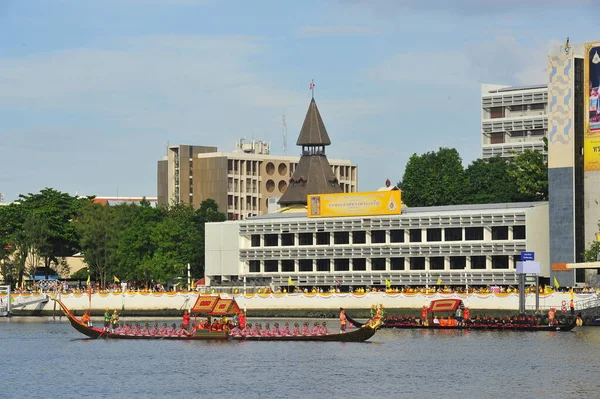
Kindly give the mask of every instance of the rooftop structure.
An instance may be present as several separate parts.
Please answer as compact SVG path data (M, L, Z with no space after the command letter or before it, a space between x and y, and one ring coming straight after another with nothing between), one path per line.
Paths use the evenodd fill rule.
M331 168L325 153L325 147L332 144L314 99L312 98L296 144L302 147L302 154L297 167L289 181L289 185L279 202L281 206L302 205L307 205L307 195L314 194L340 193L344 192Z

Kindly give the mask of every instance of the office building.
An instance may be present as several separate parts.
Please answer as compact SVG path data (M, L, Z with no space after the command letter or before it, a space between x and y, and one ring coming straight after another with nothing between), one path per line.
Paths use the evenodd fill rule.
M214 199L219 206L219 210L227 214L229 220L245 219L250 216L265 214L278 208L277 202L285 192L292 176L298 166L300 157L296 156L270 155L269 144L259 140L247 142L240 140L235 152L220 152L214 147L180 145L168 147L168 155L158 162L158 204L177 202L189 203L197 208L206 199ZM358 184L358 166L349 160L337 159L329 159L331 172L338 182L342 192L356 192Z
M488 158L496 156L507 157L512 157L527 150L531 150L545 153L543 138L547 136L547 116L548 90L547 85L526 86L518 87L484 84L481 88L481 103L482 111L481 120L482 158Z

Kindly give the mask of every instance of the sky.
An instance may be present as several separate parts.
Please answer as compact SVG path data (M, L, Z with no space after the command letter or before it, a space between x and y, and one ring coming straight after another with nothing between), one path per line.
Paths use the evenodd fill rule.
M232 151L240 138L271 141L271 154L283 154L283 113L287 123L287 155L300 155L295 143L311 98L309 83L315 79L314 95L333 145L327 148L327 157L352 160L359 168L359 191L372 191L382 186L388 177L393 183L401 180L409 156L452 146L460 152L465 166L480 156L480 84L526 85L545 83L548 48L561 44L568 35L572 44L597 40L594 0L415 1L405 0L234 1L204 0L0 0L0 191L7 202L48 187L74 195L121 196L156 196L157 161L166 155L166 145L181 144L217 146L220 151Z

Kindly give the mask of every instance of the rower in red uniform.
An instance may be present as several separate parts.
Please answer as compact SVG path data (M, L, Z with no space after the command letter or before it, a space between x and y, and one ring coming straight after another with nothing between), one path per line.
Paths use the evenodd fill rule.
M304 336L310 335L309 324L308 322L305 322L302 329L301 334Z
M294 324L293 330L291 331L291 335L294 336L296 336L300 334L299 324L296 321Z
M286 322L284 327L282 328L280 332L281 336L289 336L290 334L289 324L290 323Z
M279 323L276 322L270 332L270 335L273 336L279 336L281 335L279 327Z
M323 322L321 326L321 327L320 331L321 335L328 335L328 330L326 324L326 322Z

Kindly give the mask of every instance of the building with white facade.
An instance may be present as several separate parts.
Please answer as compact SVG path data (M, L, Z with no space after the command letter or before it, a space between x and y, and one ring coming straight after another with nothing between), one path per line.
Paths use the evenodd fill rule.
M474 205L413 208L404 208L401 215L358 217L308 218L305 212L270 214L245 220L206 224L206 276L211 285L241 285L244 280L250 285L279 287L288 286L291 280L297 287L362 286L385 286L386 278L395 286L415 286L435 285L439 278L444 285L517 285L516 263L524 251L535 252L535 260L540 262L542 278L550 275L549 251L548 202Z
M543 138L547 137L548 89L546 85L515 87L487 84L481 86L481 106L482 158L488 158L496 156L511 157L526 150L533 150L545 153Z

